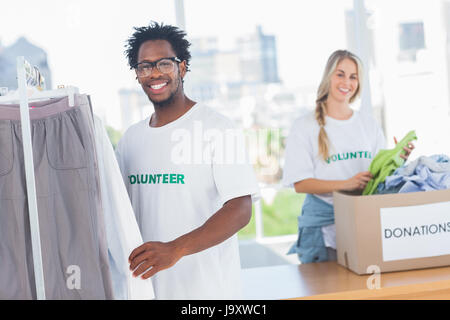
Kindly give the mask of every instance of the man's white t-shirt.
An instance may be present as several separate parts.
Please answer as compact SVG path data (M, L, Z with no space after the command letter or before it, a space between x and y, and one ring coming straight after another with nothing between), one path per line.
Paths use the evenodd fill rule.
M323 180L343 180L348 179L360 172L367 171L372 160L380 149L385 148L385 140L383 132L375 119L371 115L357 111L353 111L353 115L348 120L339 120L326 116L325 123L325 128L329 141L329 156L326 162L319 155L318 139L320 128L313 112L299 118L294 121L287 140L285 155L285 162L282 183L288 187L292 187L297 182L311 178ZM325 245L336 249L335 238L335 225L322 227ZM318 194L315 196L333 205L333 198L331 193Z
M116 152L118 160L142 235L144 241L171 241L201 226L229 200L242 196L251 195L254 202L259 196L259 190L253 168L248 162L243 135L230 120L208 107L196 103L185 115L162 127L150 127L148 118L130 127L119 142ZM220 244L195 254L183 257L172 267L157 273L152 280L157 299L242 299L242 292L240 274L240 264L237 234Z

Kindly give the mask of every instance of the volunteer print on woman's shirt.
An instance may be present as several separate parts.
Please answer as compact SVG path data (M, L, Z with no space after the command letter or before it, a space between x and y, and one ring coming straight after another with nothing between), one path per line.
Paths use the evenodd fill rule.
M197 104L181 117L170 123L161 127L149 127L150 117L130 127L119 142L116 152L118 160L144 241L170 241L199 227L203 224L229 200L242 196L251 195L254 202L259 196L259 189L253 169L247 158L244 136L230 120L208 107ZM198 253L183 257L171 268L158 272L152 279L157 299L237 299L242 298L240 275L240 266L237 237L236 234L222 243Z

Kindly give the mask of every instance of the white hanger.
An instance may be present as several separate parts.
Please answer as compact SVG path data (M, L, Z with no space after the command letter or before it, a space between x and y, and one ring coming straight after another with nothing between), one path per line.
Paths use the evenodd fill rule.
M52 90L45 90L43 91L39 90L35 87L27 87L27 92L28 102L33 102L41 100L46 100L50 99L63 97L68 96L69 100L69 106L73 107L75 104L75 94L79 94L79 88L72 86L59 86L58 89ZM11 92L4 96L0 96L0 104L12 104L22 101L18 90Z

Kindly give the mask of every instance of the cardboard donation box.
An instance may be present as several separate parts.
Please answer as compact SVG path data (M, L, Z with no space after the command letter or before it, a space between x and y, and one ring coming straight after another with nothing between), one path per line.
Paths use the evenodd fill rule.
M333 193L335 216L337 255L338 263L358 274L369 274L377 270L384 272L426 268L450 265L450 190L439 190L437 191L376 195L364 196L338 192Z

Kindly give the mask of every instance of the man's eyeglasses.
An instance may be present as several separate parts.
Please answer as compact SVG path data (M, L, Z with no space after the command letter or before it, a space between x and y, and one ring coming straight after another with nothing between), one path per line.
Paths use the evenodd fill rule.
M152 71L155 66L161 73L166 74L171 72L174 70L175 62L180 63L181 61L179 58L175 57L168 57L166 58L162 58L156 61L152 62L146 62L148 61L138 63L133 66L133 67L136 71L137 76L140 77L147 77L151 75Z

